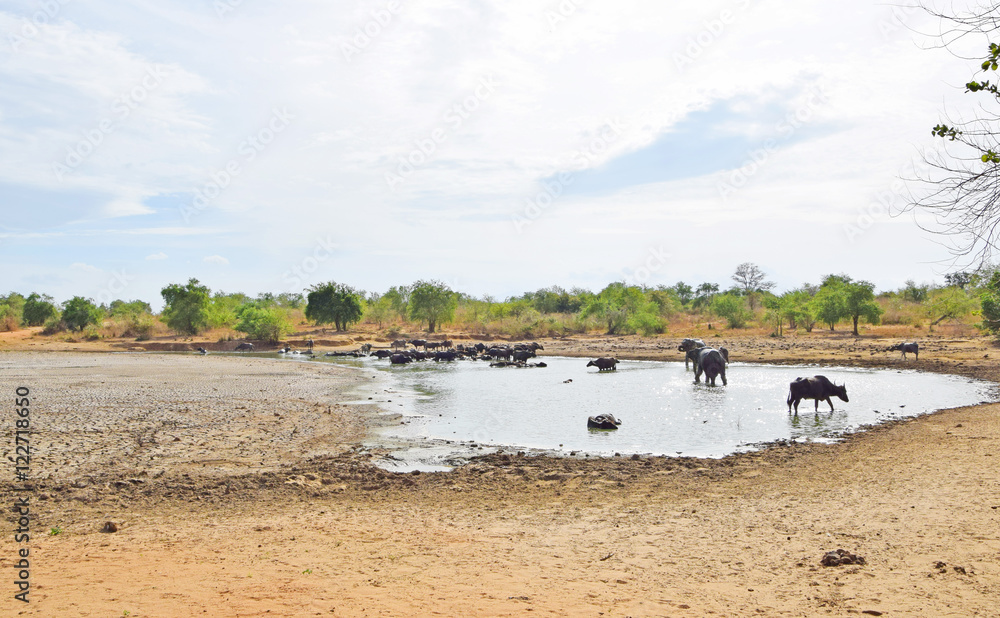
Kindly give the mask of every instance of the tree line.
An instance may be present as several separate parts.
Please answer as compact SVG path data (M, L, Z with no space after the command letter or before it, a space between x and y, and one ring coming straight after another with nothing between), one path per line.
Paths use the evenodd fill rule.
M910 280L899 290L876 294L873 283L842 274L825 276L821 281L776 294L765 273L753 263L744 263L737 267L726 290L714 283L639 286L615 281L598 292L553 286L501 300L486 296L478 298L453 290L441 281L421 280L409 285L392 287L384 293L371 293L332 281L312 286L301 293L261 294L252 298L242 293L214 292L196 279L164 286L161 293L165 308L157 315L144 300L116 300L105 306L78 296L58 305L49 295L12 293L0 297L0 329L12 330L24 326L43 326L43 333L94 331L104 325L116 336L149 339L158 327L191 336L222 328L234 330L251 339L277 341L291 333L303 320L344 332L364 320L380 330L417 327L433 333L446 324L476 332L496 331L523 337L603 331L609 334L656 334L665 332L672 321L721 321L730 329L764 325L780 337L786 329L812 331L817 325L832 330L846 322L856 336L862 323L878 324L885 318L894 323L919 323L925 320L932 326L947 319L964 320L980 315L980 328L1000 334L1000 271L994 268L946 275L944 285L918 285Z

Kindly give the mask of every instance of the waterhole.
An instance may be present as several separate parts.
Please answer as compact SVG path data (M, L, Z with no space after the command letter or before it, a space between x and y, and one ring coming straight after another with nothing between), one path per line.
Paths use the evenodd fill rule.
M621 361L615 371L602 372L586 367L587 359L544 356L545 368L491 368L486 362L423 362L391 367L386 359L323 359L390 374L390 386L369 394L374 402L402 415L401 423L381 430L384 437L427 444L441 451L444 445L500 446L602 456L618 454L678 455L717 458L779 440L830 441L864 426L944 409L998 400L998 387L990 382L908 370L731 363L727 369L728 386L695 384L693 372L677 362ZM833 397L834 410L824 401L814 413L814 400L802 400L797 415L788 413L787 396L791 380L819 374L847 387L849 403ZM623 422L617 430L588 430L587 417L609 411Z

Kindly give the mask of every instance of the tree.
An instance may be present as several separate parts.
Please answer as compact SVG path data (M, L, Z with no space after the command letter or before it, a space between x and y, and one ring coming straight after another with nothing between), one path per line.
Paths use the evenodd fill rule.
M276 306L265 307L259 302L250 302L238 308L236 312L238 322L234 325L235 330L245 333L248 338L266 341L272 343L277 343L283 335L290 333L293 329L284 309Z
M108 307L108 313L112 316L139 314L152 314L152 307L147 303L140 300L135 300L127 302L121 299L112 301Z
M922 188L906 207L930 212L929 223L920 223L926 230L948 237L953 255L983 262L989 258L996 245L1000 222L1000 148L1000 115L996 109L1000 94L997 83L990 82L1000 66L1000 46L991 41L999 27L997 2L978 4L967 13L945 14L924 6L929 14L951 24L941 35L941 46L947 48L960 40L971 36L982 40L985 52L976 64L986 79L973 79L965 83L965 92L976 96L979 110L969 119L956 122L949 119L934 126L930 134L944 140L944 154L930 153L923 155L926 171L918 173L913 179Z
M1000 333L1000 269L993 272L980 295L982 322L982 327L995 335Z
M95 305L91 299L75 296L64 304L62 314L62 318L69 329L78 331L83 330L87 325L99 323L103 317L100 309Z
M851 318L853 323L853 334L859 337L858 325L859 319L864 318L869 324L879 324L883 309L875 302L874 289L874 284L866 281L859 281L844 285L844 306L846 316Z
M367 319L375 323L378 329L382 328L384 322L388 320L392 313L392 307L389 298L373 293L366 302L364 314Z
M693 300L695 291L694 288L679 280L673 287L673 289L682 305L686 306Z
M712 299L719 291L719 285L714 283L702 282L695 291L695 295L692 304L693 308L700 308L710 303Z
M774 283L765 281L766 275L757 265L749 262L746 262L739 265L734 273L731 277L742 291L744 295L749 296L751 293L765 291L772 289L775 285Z
M971 313L975 308L975 300L962 289L956 286L937 290L933 293L930 304L931 317L937 316L931 323L931 328L946 319L956 319Z
M210 300L210 289L206 286L200 285L197 279L191 278L186 285L171 284L161 290L161 295L166 303L162 315L168 327L178 332L189 335L194 335L205 329L208 325Z
M420 321L426 321L428 325L428 333L434 333L438 325L453 320L457 306L457 295L445 284L438 281L425 281L421 280L413 284L409 294L408 311L411 318Z
M818 321L828 325L830 330L834 331L835 324L847 316L844 293L844 283L835 282L821 286L812 301L812 306L815 317Z
M12 292L6 296L0 296L0 329L7 330L15 330L22 324L24 307L26 302L24 297L20 294L16 292Z
M976 287L981 277L977 272L959 271L960 272L950 273L944 276L946 286L953 287L957 287L964 291L969 286Z
M744 298L730 293L714 296L711 302L711 308L714 313L727 320L728 328L744 328L753 316Z
M363 302L361 294L349 286L332 282L314 285L306 296L307 302L305 313L306 318L314 321L318 324L326 324L333 323L337 331L345 331L350 325L360 321L363 314Z
M23 309L23 320L26 325L31 326L40 326L50 319L58 316L58 310L54 303L54 299L48 295L40 295L36 293L31 293L25 301Z

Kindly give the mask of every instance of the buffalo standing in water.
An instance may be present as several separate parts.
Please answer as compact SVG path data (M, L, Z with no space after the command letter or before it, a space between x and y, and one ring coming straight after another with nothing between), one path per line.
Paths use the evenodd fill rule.
M602 357L588 362L587 367L595 366L598 367L599 371L616 371L616 365L619 361L614 358L608 358Z
M834 409L831 397L835 396L846 402L849 401L846 390L846 384L838 386L821 374L810 378L798 378L790 384L789 393L787 401L790 414L794 405L796 416L799 403L802 399L815 399L815 410L818 414L818 405L820 400L824 400L830 405L831 413Z
M236 346L235 351L253 351L254 347L253 343L246 342L242 342Z
M724 386L728 384L725 371L728 354L727 350L724 355L723 351L707 347L690 350L687 355L694 361L695 382L699 384L702 373L704 373L707 385L715 386L716 377L721 377Z

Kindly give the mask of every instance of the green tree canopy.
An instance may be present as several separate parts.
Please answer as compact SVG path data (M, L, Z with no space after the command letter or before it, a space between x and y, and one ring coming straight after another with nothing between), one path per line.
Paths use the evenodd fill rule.
M209 321L210 291L207 286L200 285L197 279L191 278L186 285L172 284L162 289L161 295L166 303L162 315L168 327L178 332L190 335L197 334L208 326Z
M725 319L729 328L744 328L753 316L753 314L744 298L735 294L726 293L714 296L711 302L711 310L717 315Z
M364 307L362 297L359 293L349 286L332 282L313 286L307 295L307 303L305 311L306 318L320 324L334 324L337 331L343 331L361 319Z
M247 334L248 338L276 343L285 335L294 331L284 309L276 306L264 306L257 302L250 302L239 307L236 312L237 321L233 329Z
M26 298L23 310L23 320L26 325L31 326L39 326L44 324L47 320L57 317L59 312L52 297L48 295L40 295L33 292Z
M91 324L99 324L103 316L101 311L94 303L91 299L87 299L79 296L75 296L64 304L62 314L62 318L69 329L79 331Z
M816 319L821 322L828 325L831 331L835 329L835 324L847 317L846 302L843 281L831 275L817 292L811 303L812 309Z
M866 281L857 281L844 285L844 304L846 316L852 319L854 336L859 336L858 325L859 319L864 318L869 324L879 324L883 310L875 301L874 290L874 284Z
M409 297L409 314L411 318L428 323L428 332L433 333L438 325L451 321L457 308L457 295L445 284L438 281L425 281L421 280L413 284Z

